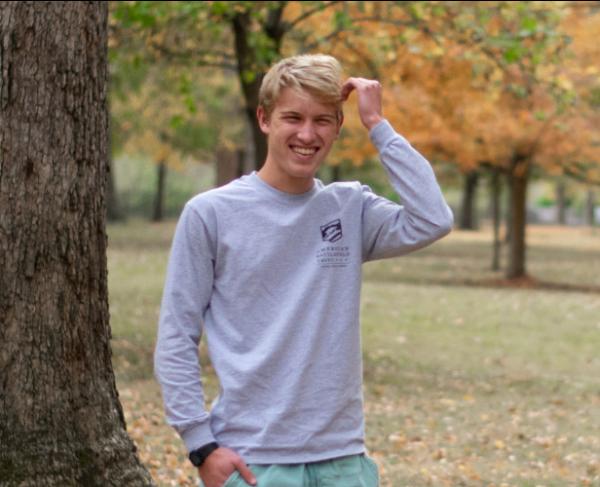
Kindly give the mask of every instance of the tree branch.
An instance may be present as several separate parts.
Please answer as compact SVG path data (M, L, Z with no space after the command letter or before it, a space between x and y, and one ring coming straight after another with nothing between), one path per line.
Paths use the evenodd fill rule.
M201 56L212 56L215 52L208 51L186 50L176 49L178 50L173 50L162 44L156 43L152 43L150 47L166 57L171 62L181 63L181 65L185 65L191 62L198 66L207 67L212 67L235 71L237 70L237 66L229 58L226 52L220 53L221 58L208 58L198 57L198 53Z
M310 44L305 46L301 49L300 53L305 53L310 51L321 45L323 43L335 38L346 30L342 28L338 28L321 38Z
M334 5L342 2L338 0L334 0L336 1L331 1L324 5L318 6L312 9L305 12L297 17L297 18L286 24L285 28L286 32L291 30L299 23L303 21L318 12L321 12Z
M361 51L346 39L343 40L344 45L358 56L366 66L369 71L369 75L374 79L380 80L381 76L376 64L368 55Z
M269 37L273 39L279 44L282 38L286 31L285 26L281 19L282 19L283 12L288 2L284 1L279 1L277 7L269 10L266 20L264 24L264 28Z
M572 166L562 165L564 172L564 174L580 182L584 182L585 183L600 187L600 178L596 179L597 178L590 178L589 174L585 174L585 169L583 174L575 171L570 168Z

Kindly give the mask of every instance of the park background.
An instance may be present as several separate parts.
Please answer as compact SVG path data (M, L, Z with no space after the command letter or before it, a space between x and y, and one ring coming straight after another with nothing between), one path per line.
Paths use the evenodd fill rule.
M129 220L109 226L109 277L115 358L131 432L154 476L166 485L193 485L193 477L178 439L164 424L155 383L151 379L151 358L162 283L174 218L189 197L258 167L240 85L248 92L267 62L299 52L326 52L339 56L347 73L380 79L385 89L385 115L432 163L455 215L458 229L442 242L410 256L365 266L362 312L368 447L381 468L383 486L418 485L598 485L600 481L600 358L600 243L598 193L599 50L600 17L597 4L497 2L485 5L426 2L396 5L373 2L337 2L226 4L215 2L209 7L116 4L113 11L115 71L119 85L112 102L115 138L114 172L117 201ZM319 175L325 182L358 179L396 200L350 102L341 143ZM511 270L510 231L519 232L510 220L520 197L513 188L522 180L528 185L523 226L527 226L527 253ZM208 361L203 358L211 397L218 388ZM242 66L240 46L245 34L250 53ZM215 49L205 41L213 34L224 40ZM129 79L133 62L140 78ZM290 29L281 38L275 35L282 26ZM180 147L178 137L190 140Z
M256 101L248 97L267 65L282 56L306 52L328 52L341 58L347 74L380 79L385 89L385 116L431 161L455 216L457 228L447 239L407 257L365 265L362 305L367 444L380 468L383 486L457 485L534 486L600 485L600 229L600 208L596 202L600 172L598 129L600 98L599 6L567 3L528 3L454 4L447 2L384 4L377 2L208 2L208 6L180 3L114 2L111 16L113 172L115 195L109 234L109 281L113 353L130 434L137 443L142 459L160 485L194 485L195 475L179 439L164 422L158 388L152 377L152 354L168 250L177 215L189 197L260 167L264 155L255 146L246 108ZM326 182L358 179L397 201L350 101L345 107L346 121L339 145L318 175ZM218 385L203 348L202 357L209 402L217 393ZM525 252L511 244L511 232L522 235ZM526 196L517 193L525 184Z
M152 358L166 264L177 217L188 198L260 167L267 148L254 119L258 85L267 67L284 55L321 51L338 56L348 75L376 78L383 82L385 115L431 162L455 215L456 228L447 238L411 255L364 265L361 311L368 449L380 468L382 486L600 486L600 242L598 194L600 182L600 43L600 4L596 2L132 2L0 2L0 371L0 485L161 485L196 486L197 476L177 435L165 423L160 392L152 373ZM352 94L340 140L318 176L325 182L359 179L390 199L395 198L354 108ZM218 384L202 344L200 352L209 402L218 393ZM122 413L143 465L138 464L124 429ZM108 144L107 93L110 104L110 151Z

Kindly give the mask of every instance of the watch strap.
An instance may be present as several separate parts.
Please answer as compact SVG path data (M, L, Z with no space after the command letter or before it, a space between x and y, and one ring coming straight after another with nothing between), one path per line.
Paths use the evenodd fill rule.
M196 449L190 452L189 459L194 466L199 467L203 464L207 457L215 450L219 448L219 445L215 442L211 442Z

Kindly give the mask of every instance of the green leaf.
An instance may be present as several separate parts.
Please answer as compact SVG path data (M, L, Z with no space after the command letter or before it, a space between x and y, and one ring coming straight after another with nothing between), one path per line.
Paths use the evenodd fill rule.
M170 118L169 122L169 126L173 129L175 130L182 126L184 122L184 119L182 115L175 115Z
M229 4L229 2L221 1L214 1L216 2L212 2L210 13L216 16L221 16L225 15L229 13L231 8Z
M519 98L523 98L527 97L527 92L526 88L520 85L516 84L511 84L509 87L510 91L511 91Z
M446 11L446 10L443 5L438 4L436 5L434 5L432 9L432 14L437 17L441 17L445 15Z
M130 5L129 12L129 18L132 24L137 24L144 28L148 28L152 27L156 25L157 21L156 17L153 11L154 6L152 4L155 2L135 2Z
M191 93L192 89L192 83L190 79L187 75L183 74L182 74L179 79L179 83L178 87L179 91L182 95L188 95Z
M523 47L519 44L514 44L504 52L504 59L509 63L513 63L518 61L522 58L523 54Z
M346 30L352 26L352 20L347 12L341 11L336 11L334 14L333 21L334 27L339 30Z
M420 20L424 17L423 8L423 4L420 2L416 3L412 3L409 7L409 11L413 18L419 20Z
M197 110L196 106L196 102L193 96L189 95L184 97L184 103L189 112L190 113L194 114Z
M536 31L537 27L537 21L535 18L531 17L526 17L521 20L521 29L530 33L534 33Z
M242 78L244 82L245 83L249 84L253 82L256 78L256 76L257 76L255 72L251 70L246 70L242 72Z
M588 97L588 101L591 106L597 109L600 108L600 86L596 87L594 87L590 92Z
M488 23L492 16L492 11L491 9L483 8L485 9L478 10L477 13L479 21L479 23L484 25Z

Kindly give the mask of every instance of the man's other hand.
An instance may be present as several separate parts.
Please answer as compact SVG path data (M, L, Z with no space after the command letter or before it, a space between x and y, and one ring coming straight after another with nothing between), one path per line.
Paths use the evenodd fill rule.
M238 469L242 478L250 485L256 485L256 479L251 471L240 456L233 451L223 447L219 447L207 457L203 464L198 468L200 477L205 487L222 487L230 476Z
M369 131L383 119L382 110L382 91L381 84L376 80L372 80L361 78L356 78L350 77L344 82L341 92L342 99L346 101L353 90L356 90L358 98L358 105L359 113L362 123Z

